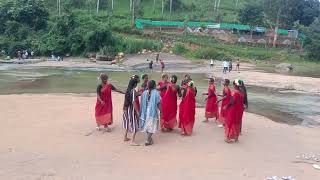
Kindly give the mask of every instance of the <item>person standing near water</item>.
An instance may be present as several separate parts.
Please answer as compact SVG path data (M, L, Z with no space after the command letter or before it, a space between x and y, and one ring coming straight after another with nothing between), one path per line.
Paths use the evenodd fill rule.
M164 61L162 60L160 60L161 66L161 73L163 73L165 66Z
M240 71L240 59L237 59L236 64L236 69L239 73Z
M228 69L230 73L232 71L233 67L232 60L230 60L229 63L229 69Z
M138 93L135 89L136 88L138 83L139 83L139 79L134 76L130 79L128 86L125 96L124 104L123 109L123 127L125 130L124 141L131 141L128 137L128 132L132 133L132 139L130 144L134 146L135 146L139 145L135 142L135 138L136 134L139 130L139 122L140 106L138 102L139 98Z
M193 81L190 81L184 88L183 98L180 104L179 119L179 127L181 130L181 135L183 135L190 136L192 133L195 120L195 116L196 100L195 98L197 93L197 90L195 86Z
M229 64L227 60L224 60L223 63L223 73L226 74L228 70L229 66Z
M153 69L153 63L152 59L149 63L149 70L152 71Z
M160 56L158 52L156 55L156 63L160 62L159 61L159 56Z
M217 98L216 89L214 83L214 78L210 78L209 80L209 84L208 93L203 93L203 95L207 95L206 101L205 116L205 120L202 122L208 122L209 118L215 118L217 120L219 116L218 106L217 102Z
M98 85L97 90L97 99L95 109L95 117L97 126L96 129L100 131L100 126L104 125L105 130L108 132L112 131L109 127L113 122L113 112L112 97L111 95L112 91L116 91L116 92L124 94L124 93L113 86L112 84L108 83L108 75L104 73L101 73L100 76L101 84Z
M230 83L230 80L229 79L225 79L224 82L224 88L221 96L224 97L218 102L222 101L219 115L219 120L224 126L225 120L228 114L227 110L223 108L225 106L230 103L229 102L231 97L231 91L229 87Z
M232 140L235 140L235 142L238 142L241 129L242 115L243 115L244 107L244 97L240 90L240 87L239 80L234 80L233 85L235 90L231 92L231 97L230 101L227 105L223 107L228 113L227 117L225 121L225 141L228 143L232 143Z
M211 58L210 60L210 68L213 68L214 66L214 62Z
M140 117L140 121L141 131L147 134L147 139L145 143L146 146L154 144L153 143L152 135L158 130L159 120L159 111L161 115L161 98L159 93L156 89L156 84L154 80L152 80L148 82L148 90L144 91L141 97L141 104L140 108L141 110Z
M165 93L163 97L161 102L162 106L162 113L161 120L160 122L162 131L166 132L171 131L174 129L177 123L177 117L176 119L177 111L177 96L182 97L181 93L180 86L176 84L177 82L177 76L172 74L171 78L171 82L161 87L160 86L160 90L165 90Z

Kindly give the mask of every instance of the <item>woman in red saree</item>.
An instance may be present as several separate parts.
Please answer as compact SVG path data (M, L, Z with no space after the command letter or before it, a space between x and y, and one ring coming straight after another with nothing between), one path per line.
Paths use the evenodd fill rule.
M171 78L171 82L161 87L160 86L160 91L165 89L165 93L162 98L162 102L163 106L162 107L162 115L160 123L162 131L166 132L171 131L174 129L177 123L177 117L176 119L177 111L177 96L181 97L181 93L180 86L176 84L177 82L177 76L172 74Z
M166 90L164 89L161 90L160 88L168 84L169 82L168 81L169 77L168 74L163 74L161 77L162 81L158 82L158 86L157 89L160 90L160 95L162 99L165 94L166 92Z
M229 104L231 96L231 91L229 87L230 81L229 79L225 79L224 83L224 87L222 95L223 98L220 100L218 101L222 101L219 115L219 120L223 125L225 121L225 120L227 116L227 109L226 111L223 107L227 105L228 104Z
M206 101L205 117L206 119L202 122L208 122L209 118L216 118L217 121L219 115L218 108L217 98L216 91L214 83L214 79L212 78L210 78L209 83L208 93L203 93L203 95L207 95L208 97L206 99L207 103Z
M248 97L246 88L243 81L241 80L239 80L240 86L240 90L244 96L244 101L245 109L248 109ZM241 120L240 133L241 135L242 125L242 117Z
M97 90L97 99L95 109L95 117L97 126L97 130L100 130L100 126L102 126L103 125L106 131L109 132L111 131L109 127L107 127L113 123L113 117L112 113L113 113L112 99L111 92L114 91L124 94L124 93L113 86L112 84L108 83L108 75L104 73L103 72L100 76L101 84L98 85Z
M225 120L225 140L227 143L231 143L234 139L236 143L237 142L240 134L241 128L242 115L244 110L244 96L240 90L240 85L238 80L235 80L233 84L235 90L231 92L231 97L230 101L227 105L223 107L227 112L228 114L226 119Z
M192 133L195 120L195 115L196 101L195 96L196 98L197 90L195 86L194 88L194 83L192 80L185 88L183 95L183 99L180 105L179 118L179 128L181 128L181 135L191 135Z

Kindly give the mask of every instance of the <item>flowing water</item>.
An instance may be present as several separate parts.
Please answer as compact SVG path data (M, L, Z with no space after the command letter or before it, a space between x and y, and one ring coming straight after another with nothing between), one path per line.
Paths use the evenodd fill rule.
M0 65L0 94L40 93L95 93L96 87L99 82L98 78L100 71L107 71L110 78L110 82L121 89L125 90L129 79L134 74L139 74L142 72L108 72L108 69L86 68L17 68L14 66L4 66ZM320 96L304 94L298 94L287 92L282 92L279 90L274 90L258 87L251 87L247 87L249 102L249 112L265 116L277 122L286 123L291 125L320 126ZM207 91L208 83L207 77L203 74L192 74L192 77L196 84L199 93L197 99L198 107L204 106L204 97L200 94ZM150 73L151 79L158 80L160 79L160 73ZM221 83L218 79L216 83L217 90L220 94L222 89ZM177 74L180 81L183 76L182 74ZM113 102L116 103L123 103L121 102Z

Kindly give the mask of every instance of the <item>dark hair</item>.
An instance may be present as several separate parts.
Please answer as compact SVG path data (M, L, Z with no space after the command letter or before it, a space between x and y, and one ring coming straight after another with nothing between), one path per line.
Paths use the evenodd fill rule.
M171 77L174 81L176 83L178 79L179 78L175 75L172 75Z
M230 80L228 79L226 79L224 80L225 84L230 84Z
M106 81L108 80L108 75L105 73L101 73L99 78L101 79L99 80Z
M132 79L136 79L139 84L140 81L140 77L138 75L134 75L130 78Z
M209 81L210 83L214 83L215 79L214 81L214 78L210 78Z
M156 87L156 82L154 80L150 80L148 83L148 89L151 90L155 89Z
M148 74L143 74L141 77L141 79L146 79L144 78L148 77Z
M139 77L138 79L133 77L132 77L129 82L125 96L124 105L124 107L129 107L129 106L132 102L133 96L132 98L132 93L131 93L132 91L137 85L139 81Z

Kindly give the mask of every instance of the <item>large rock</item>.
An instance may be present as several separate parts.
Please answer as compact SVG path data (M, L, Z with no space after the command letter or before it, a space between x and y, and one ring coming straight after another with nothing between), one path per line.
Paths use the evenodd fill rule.
M285 72L289 72L293 70L293 68L292 64L286 63L282 63L275 66L276 71Z
M106 55L96 55L96 60L101 61L110 61L114 60L114 57Z

